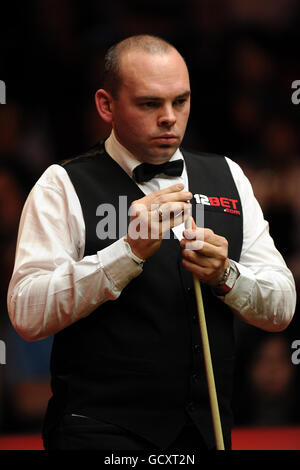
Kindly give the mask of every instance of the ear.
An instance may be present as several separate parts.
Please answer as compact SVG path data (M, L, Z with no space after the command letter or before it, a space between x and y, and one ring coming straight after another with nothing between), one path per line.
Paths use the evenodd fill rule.
M111 112L112 106L111 107L112 100L111 95L106 91L103 89L99 89L95 94L95 100L96 106L98 113L103 120L108 123L112 123L112 110Z

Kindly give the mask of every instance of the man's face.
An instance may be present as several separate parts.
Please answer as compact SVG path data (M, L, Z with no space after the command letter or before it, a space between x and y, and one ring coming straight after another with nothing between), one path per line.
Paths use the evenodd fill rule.
M190 87L188 71L182 58L177 51L172 50L167 54L150 54L137 51L132 51L123 56L121 62L121 74L122 80L117 99L113 99L111 104L112 114L112 125L118 141L134 155L140 161L159 164L169 160L181 143L185 132L190 110Z

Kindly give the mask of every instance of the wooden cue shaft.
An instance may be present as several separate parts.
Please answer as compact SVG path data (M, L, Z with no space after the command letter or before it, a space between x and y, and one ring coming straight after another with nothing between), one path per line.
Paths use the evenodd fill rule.
M201 288L199 278L193 273L193 279L197 305L199 322L205 366L208 389L211 409L214 432L216 443L216 450L224 450L224 445L223 436L218 403L215 383L208 336ZM190 216L186 222L186 228L191 229L192 227L192 220Z

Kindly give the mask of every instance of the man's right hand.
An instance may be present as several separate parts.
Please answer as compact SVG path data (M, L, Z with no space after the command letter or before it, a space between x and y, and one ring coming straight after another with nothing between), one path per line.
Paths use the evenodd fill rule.
M134 254L141 258L146 259L153 255L160 247L164 233L185 221L190 216L190 205L189 201L193 197L192 193L183 190L184 184L177 184L164 189L156 191L140 199L133 202L130 207L130 221L128 229L128 233L125 239L129 244Z

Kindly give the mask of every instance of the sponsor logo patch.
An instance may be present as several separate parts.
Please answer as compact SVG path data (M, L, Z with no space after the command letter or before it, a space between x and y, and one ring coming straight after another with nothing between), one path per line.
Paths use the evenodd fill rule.
M240 215L241 213L237 206L238 206L238 200L229 198L228 197L218 196L209 196L201 194L194 194L194 197L196 201L196 203L204 205L209 206L217 207L225 212Z

